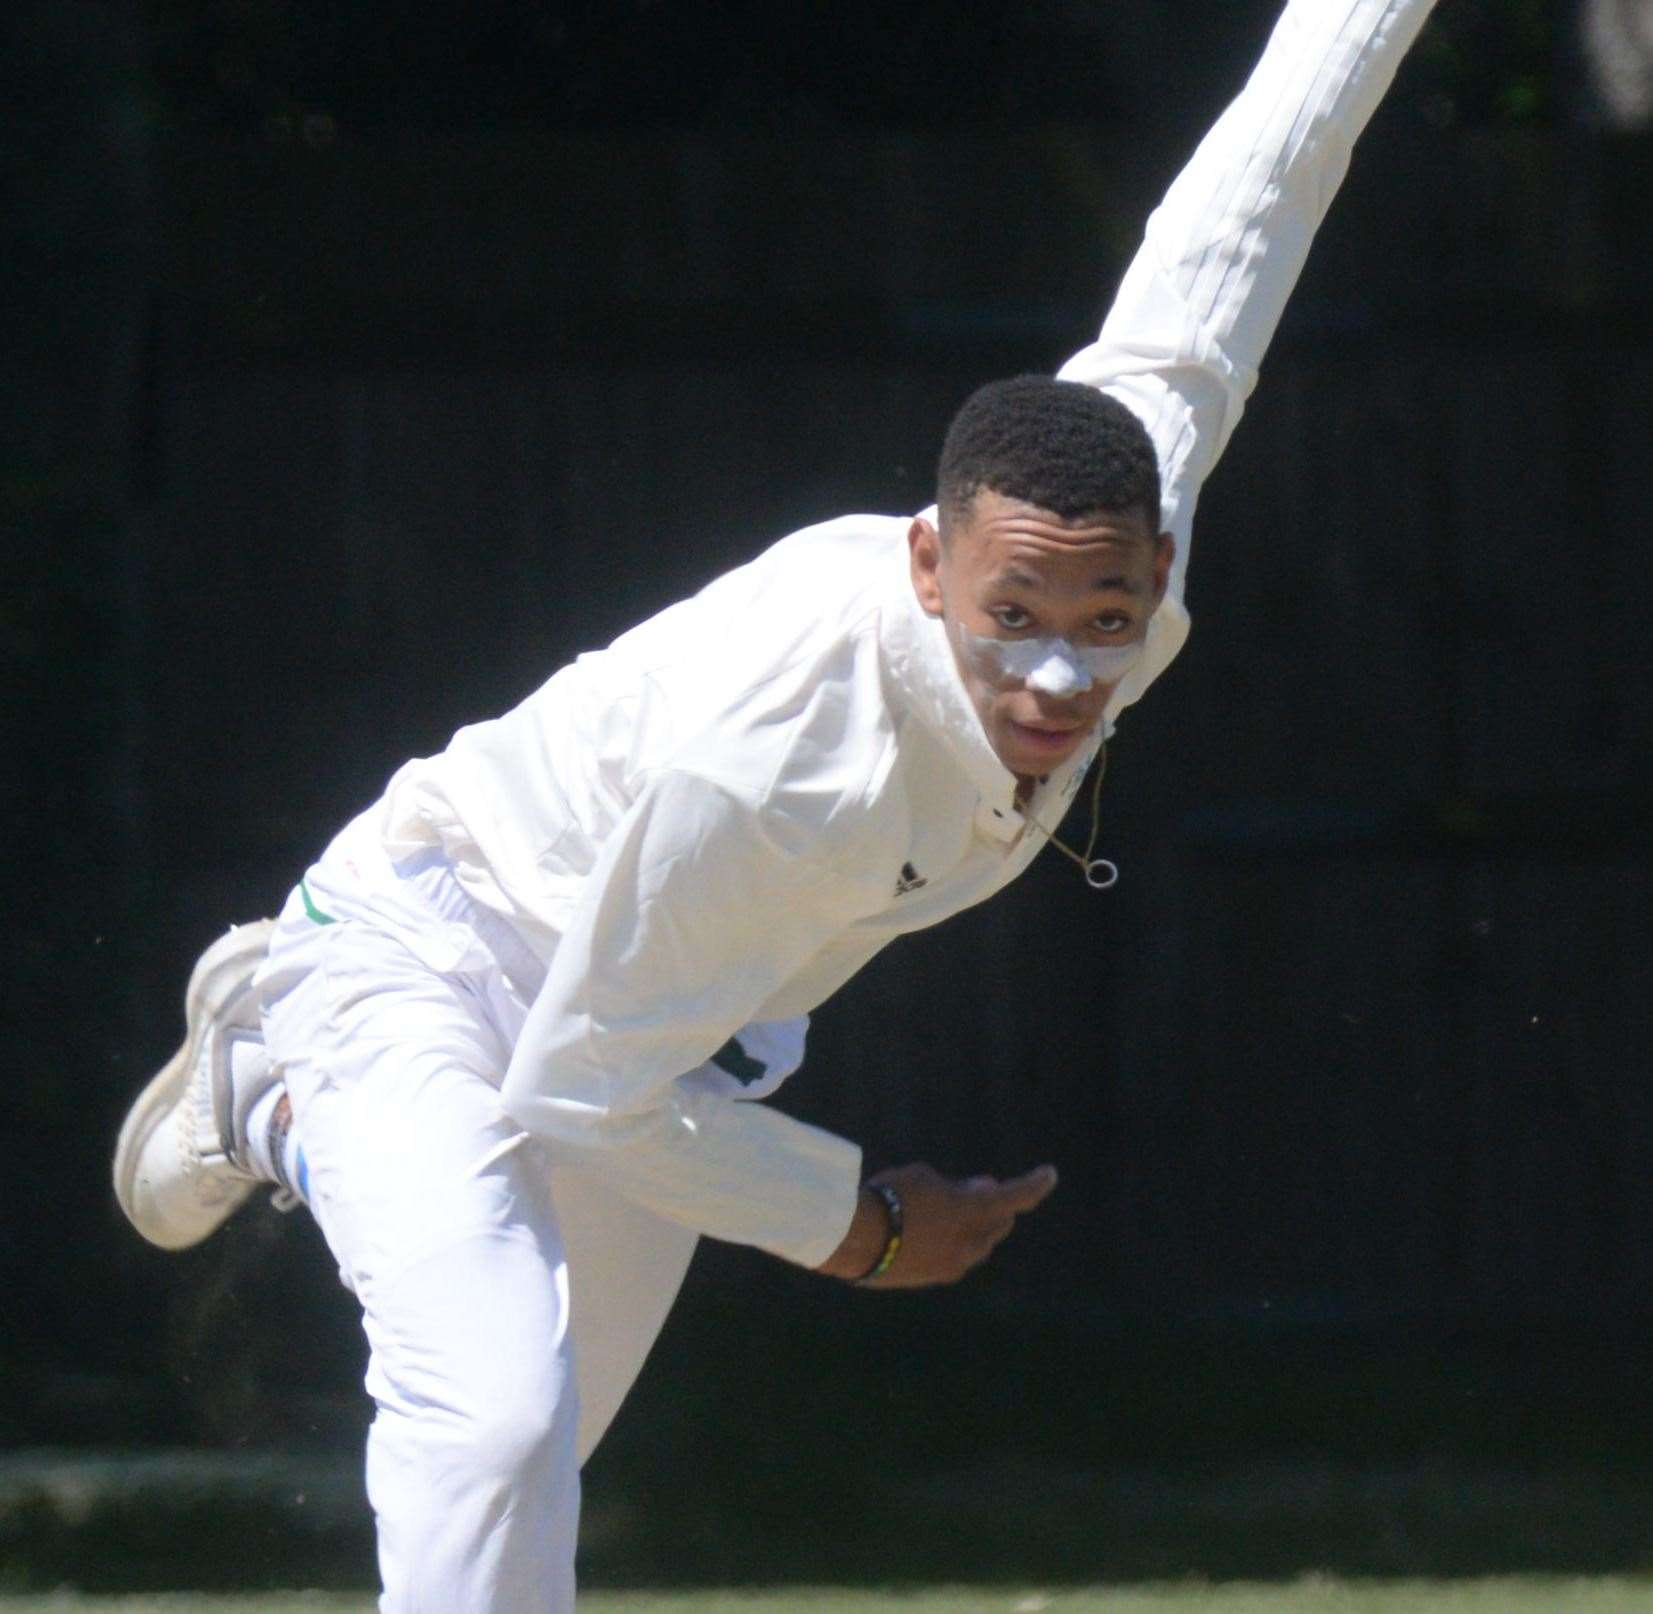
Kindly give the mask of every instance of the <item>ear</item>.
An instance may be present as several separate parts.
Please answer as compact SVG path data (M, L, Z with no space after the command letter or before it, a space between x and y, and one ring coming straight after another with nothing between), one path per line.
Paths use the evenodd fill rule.
M1154 601L1156 607L1165 595L1176 552L1175 540L1169 532L1163 532L1156 538L1153 578Z
M926 614L939 618L943 613L943 598L939 575L943 554L940 535L936 527L922 517L915 517L909 527L908 536L911 579L915 595Z

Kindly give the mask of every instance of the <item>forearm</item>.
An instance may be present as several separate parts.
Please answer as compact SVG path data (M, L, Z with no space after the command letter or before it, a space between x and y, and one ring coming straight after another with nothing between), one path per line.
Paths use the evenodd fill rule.
M849 1282L861 1281L876 1268L890 1247L893 1227L891 1213L885 1201L867 1185L862 1185L850 1220L841 1241L825 1259L815 1264L815 1270L823 1275Z
M1145 250L1153 269L1169 278L1198 330L1201 344L1213 346L1237 373L1253 379L1320 226L1347 170L1352 150L1431 11L1435 0L1292 0L1245 88L1213 127L1148 223ZM1128 320L1128 309L1118 307L1109 324Z
M1107 387L1136 411L1155 437L1165 483L1166 523L1185 553L1194 497L1234 428L1315 236L1347 169L1350 152L1432 9L1434 0L1291 0L1244 90L1213 126L1148 223L1143 246L1127 272L1098 340L1064 365L1063 376Z
M554 1161L560 1154L576 1160L626 1197L702 1234L755 1247L809 1268L821 1265L840 1247L857 1209L862 1153L855 1144L755 1102L736 1100L682 1086L660 1107L628 1117L570 1123L545 1141Z

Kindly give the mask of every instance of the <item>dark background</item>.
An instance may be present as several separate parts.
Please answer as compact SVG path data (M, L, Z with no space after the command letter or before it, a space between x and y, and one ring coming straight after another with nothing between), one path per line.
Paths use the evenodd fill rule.
M5 302L3 683L7 909L0 1435L6 1447L206 1444L352 1450L363 1420L357 1328L314 1229L261 1212L185 1258L142 1248L107 1190L108 1151L130 1093L176 1044L189 962L228 921L274 910L308 861L400 762L523 696L559 664L803 523L851 509L918 509L948 415L981 379L1055 365L1090 338L1153 202L1262 47L1275 0L1047 0L1038 4L325 4L320 0L158 0L136 7L29 0L0 21L10 115L0 247ZM1232 448L1201 503L1189 582L1194 638L1113 747L1102 846L1125 878L1100 897L1053 857L997 902L890 950L822 1012L787 1106L863 1141L873 1165L922 1156L958 1172L1059 1163L1062 1189L989 1270L948 1294L894 1300L850 1294L741 1250L705 1249L637 1399L591 1472L591 1496L668 1510L725 1579L739 1567L708 1518L726 1508L782 1522L853 1516L868 1475L1086 1473L1285 1461L1637 1468L1649 1455L1653 1253L1653 886L1649 865L1649 523L1653 516L1653 197L1647 129L1615 126L1594 93L1574 8L1557 0L1446 0L1361 147Z

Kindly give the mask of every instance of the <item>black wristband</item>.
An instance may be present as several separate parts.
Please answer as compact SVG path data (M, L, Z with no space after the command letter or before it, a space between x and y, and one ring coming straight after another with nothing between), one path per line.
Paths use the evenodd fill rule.
M888 1220L888 1239L878 1258L867 1271L851 1281L858 1285L866 1284L887 1272L896 1260L902 1244L904 1227L904 1212L901 1198L897 1190L888 1183L870 1183L863 1185L879 1196L884 1205Z

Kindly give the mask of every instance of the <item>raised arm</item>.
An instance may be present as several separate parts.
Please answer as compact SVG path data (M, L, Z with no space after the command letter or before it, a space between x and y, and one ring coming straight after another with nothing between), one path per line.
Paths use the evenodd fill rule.
M1318 228L1345 174L1356 141L1430 13L1435 0L1290 0L1247 86L1212 128L1149 221L1143 245L1127 272L1097 340L1065 363L1061 376L1099 386L1127 404L1146 424L1158 449L1163 483L1163 526L1174 537L1177 551L1168 594L1151 628L1147 653L1116 694L1111 713L1136 699L1180 649L1189 628L1183 593L1196 498L1234 429Z

